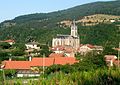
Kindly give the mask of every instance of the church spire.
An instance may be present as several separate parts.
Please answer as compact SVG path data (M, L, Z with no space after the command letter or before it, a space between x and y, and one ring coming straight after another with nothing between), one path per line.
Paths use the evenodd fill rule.
M71 26L71 36L76 37L78 37L77 28L76 24L75 26L76 21L74 19Z
M76 26L75 23L76 23L75 18L73 21L73 25Z

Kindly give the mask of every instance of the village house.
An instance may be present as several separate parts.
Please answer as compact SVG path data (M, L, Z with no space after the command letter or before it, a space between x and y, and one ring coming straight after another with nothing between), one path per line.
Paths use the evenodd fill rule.
M1 67L3 68L0 68L6 70L4 69L15 70L17 71L17 75L15 76L20 77L31 77L40 76L40 73L43 73L43 69L42 71L40 70L39 69L39 68L52 66L52 65L56 64L57 65L62 65L69 64L71 65L75 63L76 63L80 62L78 60L77 61L75 57L65 57L61 54L51 54L49 57L45 58L39 58L35 57L31 59L31 57L29 61L13 61L11 60L7 61L3 61ZM59 55L61 56L58 56Z
M117 59L116 61L117 57L114 55L106 55L104 56L107 66L109 66L109 67L114 65L115 63L116 65Z
M59 46L53 47L49 50L53 51L53 53L57 53L55 54L60 53L61 53L65 55L67 57L75 57L75 52L73 47L72 46L68 46L66 45L64 46Z
M25 45L27 50L33 49L40 50L40 47L38 42L30 42L26 44Z
M65 57L66 56L62 53L52 53L48 56L51 58L56 58L57 56L57 58L61 57Z
M94 47L93 45L87 44L85 45L81 44L78 50L78 52L82 55L84 55L88 53L89 52L91 52Z
M104 47L95 45L87 44L83 44L85 45L81 44L77 51L73 50L75 49L71 46L66 46L68 45L64 46L58 46L50 48L50 50L54 52L55 53L62 53L67 56L75 57L76 52L78 52L79 53L82 55L86 55L87 53L94 52L94 54L99 54L103 52L103 48Z
M88 44L83 44L85 45L81 44L78 50L78 51L81 55L85 55L90 52L94 52L98 54L99 54L103 51L103 47L101 46L94 45Z
M11 45L15 44L15 41L13 40L3 40L5 41L0 41L1 42L5 42Z
M55 53L64 53L65 48L66 47L62 46L58 45L60 46L56 46L49 49Z
M116 21L113 19L111 19L110 22L112 22L112 23Z
M116 60L112 63L114 63L114 65L120 67L120 60Z

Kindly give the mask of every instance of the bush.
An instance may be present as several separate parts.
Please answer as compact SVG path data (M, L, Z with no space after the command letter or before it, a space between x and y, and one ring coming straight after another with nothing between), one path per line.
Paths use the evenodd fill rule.
M25 54L25 52L21 50L15 50L11 52L12 56L21 56Z
M12 47L17 49L23 51L27 48L26 47L24 43L15 43Z
M0 62L4 60L10 59L9 58L8 54L9 53L5 52L0 51Z
M41 45L40 55L42 56L45 55L46 57L50 55L49 54L52 52L48 49L50 48L46 45Z
M16 70L4 70L5 76L8 78L12 78L16 76Z
M12 46L10 44L5 42L1 42L0 45L1 48L4 49L8 49Z

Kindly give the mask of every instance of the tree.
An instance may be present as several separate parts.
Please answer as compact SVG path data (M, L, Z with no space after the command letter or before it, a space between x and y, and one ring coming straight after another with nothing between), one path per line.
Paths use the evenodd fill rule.
M4 49L8 49L12 46L8 43L6 42L1 42L0 45L1 48Z
M50 48L46 45L41 45L41 49L40 52L41 56L44 55L47 57L47 55L48 57L51 52L49 49Z
M46 75L47 74L51 74L52 73L59 72L61 67L61 65L53 65L49 67L45 70Z
M9 57L7 52L0 51L0 62L4 60L8 60L9 58Z
M114 48L110 46L106 46L103 52L104 55L117 55L117 51L113 49Z
M21 56L25 54L26 53L22 50L15 50L9 53L13 54L11 55L14 56Z
M106 66L106 64L104 60L104 55L100 54L97 55L92 53L89 53L84 56L80 56L80 58L78 59L80 59L79 63L77 63L73 65L74 69L80 70L83 71L87 71L96 69L102 67Z
M15 70L4 70L5 76L9 78L11 78L15 76L17 75L15 75L17 71Z
M15 56L21 56L25 54L25 50L26 48L24 43L17 43L15 44L11 47L15 49L12 51L11 52L12 55Z
M26 47L24 43L15 43L12 47L19 50L24 51L25 51Z

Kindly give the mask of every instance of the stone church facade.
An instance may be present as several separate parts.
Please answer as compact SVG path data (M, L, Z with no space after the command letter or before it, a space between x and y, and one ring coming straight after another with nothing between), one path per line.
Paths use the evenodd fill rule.
M61 46L72 46L73 49L77 50L79 48L80 44L80 40L78 34L77 30L78 31L77 25L76 27L75 22L74 20L73 23L71 25L71 34L70 35L66 35L58 34L57 35L54 39L53 37L52 43L52 47Z

